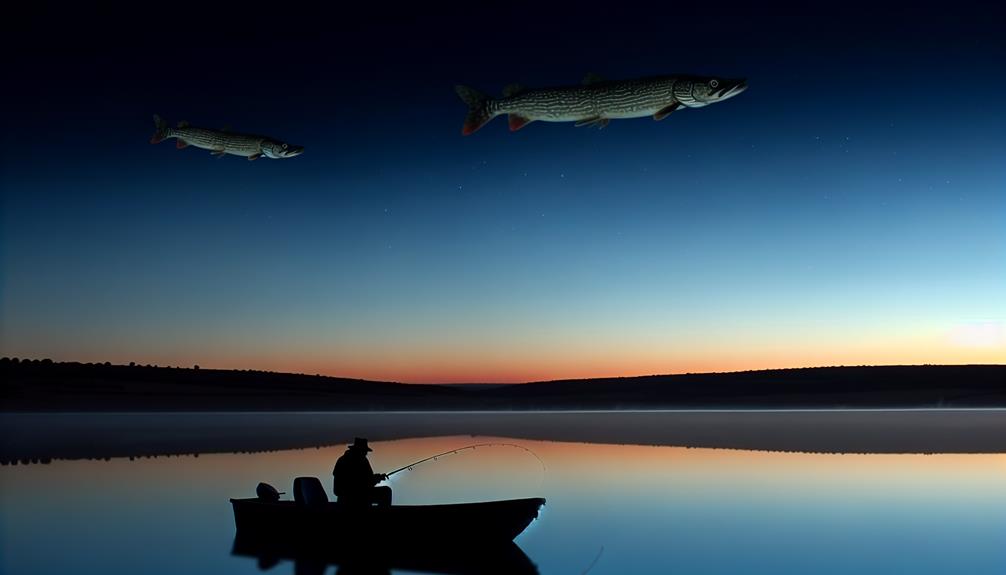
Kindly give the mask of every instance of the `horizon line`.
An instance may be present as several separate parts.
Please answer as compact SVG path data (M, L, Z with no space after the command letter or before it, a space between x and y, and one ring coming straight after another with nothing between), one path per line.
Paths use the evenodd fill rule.
M58 361L47 358L40 359L3 356L0 360L0 364L7 365L37 364L42 365L76 365L98 367L138 368L147 369L174 369L192 371L240 372L349 380L372 383L407 385L451 386L492 385L500 386L560 382L591 381L617 379L640 379L644 378L744 374L749 373L825 369L861 368L952 367L1006 367L1006 363L920 364L893 364L819 365L795 367L780 367L725 371L656 373L631 375L599 376L580 378L563 378L508 382L475 381L467 382L417 382L371 379L314 373L294 372L236 368L202 367L198 364L191 366L179 366L152 364L141 364L133 362L129 364L114 364L108 361L104 362Z

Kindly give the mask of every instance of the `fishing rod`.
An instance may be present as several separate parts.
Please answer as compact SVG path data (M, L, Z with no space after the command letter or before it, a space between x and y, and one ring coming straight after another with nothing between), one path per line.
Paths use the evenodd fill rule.
M413 469L413 467L432 460L438 460L439 458L455 454L469 449L473 450L479 447L505 446L518 448L529 453L537 459L542 466L543 471L545 471L545 464L537 454L530 449L521 445L510 443L494 442L492 443L482 443L465 446L424 458L394 470L383 475L389 477L400 472Z

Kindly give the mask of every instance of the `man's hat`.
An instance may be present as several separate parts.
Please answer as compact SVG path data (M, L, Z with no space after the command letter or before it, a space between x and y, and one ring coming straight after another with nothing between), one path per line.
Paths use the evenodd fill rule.
M360 449L369 452L373 450L368 447L368 440L365 438L356 437L353 444L348 446L349 449Z

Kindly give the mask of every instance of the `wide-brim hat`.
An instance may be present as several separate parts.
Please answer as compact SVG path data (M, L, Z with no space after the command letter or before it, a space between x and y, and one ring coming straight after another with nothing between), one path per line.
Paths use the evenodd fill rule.
M368 440L365 438L356 437L353 444L346 446L350 449L360 449L368 452L373 451L368 445Z

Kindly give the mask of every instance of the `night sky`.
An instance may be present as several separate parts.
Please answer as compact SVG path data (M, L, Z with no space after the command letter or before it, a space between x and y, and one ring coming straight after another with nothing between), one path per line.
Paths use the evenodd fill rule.
M0 166L0 352L5 356L288 371L416 382L504 381L829 365L1006 362L1006 10L1001 2L803 4L676 3L551 6L538 2L427 7L313 8L298 2L278 2L270 9L207 3L187 11L177 3L96 9L18 8L3 17L4 114ZM614 121L604 130L536 122L513 134L500 117L469 138L460 134L466 108L452 90L459 82L495 95L513 81L533 88L576 83L589 71L611 79L678 73L749 78L749 90L725 103L676 113L659 124L648 119ZM297 159L255 161L149 142L153 114L206 127L267 134L307 148Z

